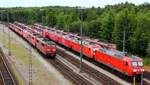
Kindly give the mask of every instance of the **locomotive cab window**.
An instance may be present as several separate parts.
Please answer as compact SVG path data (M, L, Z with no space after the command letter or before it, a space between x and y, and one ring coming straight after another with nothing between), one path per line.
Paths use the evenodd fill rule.
M132 64L133 68L134 67L138 66L137 62L133 61Z
M138 62L138 66L143 66L143 62Z

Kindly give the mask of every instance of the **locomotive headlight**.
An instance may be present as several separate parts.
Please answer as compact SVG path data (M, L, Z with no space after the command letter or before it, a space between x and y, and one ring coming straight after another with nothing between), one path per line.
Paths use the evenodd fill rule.
M56 49L52 49L52 51L56 51Z
M142 72L144 72L144 69L141 69Z
M135 69L133 69L133 72L137 72L137 70Z

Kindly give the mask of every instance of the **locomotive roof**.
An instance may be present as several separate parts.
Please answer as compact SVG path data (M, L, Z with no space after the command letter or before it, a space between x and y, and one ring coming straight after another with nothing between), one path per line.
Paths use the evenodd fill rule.
M142 59L134 55L128 53L128 54L120 51L118 50L114 50L110 48L102 48L104 49L100 49L100 51L112 56L114 56L122 59L123 58L127 60L133 61L134 60L142 60Z
M49 40L50 39L44 38L44 37L39 35L37 39L41 42L45 44L50 44L55 43Z
M121 58L125 57L125 54L123 52L115 50L107 49L101 49L102 52L104 52L109 55L114 56Z
M33 25L35 26L34 27L38 28L39 29L41 30L40 31L44 29L48 29L48 27L47 26L43 26L42 24L37 23ZM40 29L41 27L42 29Z
M15 20L14 24L19 26L20 27L21 25L22 28L20 29L27 29L25 30L32 29L30 27L22 23L16 22Z
M42 41L43 43L48 44L53 44L55 43L46 38L43 38Z

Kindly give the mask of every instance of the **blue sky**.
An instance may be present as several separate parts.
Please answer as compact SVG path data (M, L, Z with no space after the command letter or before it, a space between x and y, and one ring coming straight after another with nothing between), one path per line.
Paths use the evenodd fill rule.
M19 6L24 7L34 7L49 6L74 6L89 7L93 7L91 6L100 7L104 7L106 5L111 5L119 3L129 1L127 2L131 2L137 5L141 4L145 2L146 2L150 3L150 0L0 0L0 7L21 7Z

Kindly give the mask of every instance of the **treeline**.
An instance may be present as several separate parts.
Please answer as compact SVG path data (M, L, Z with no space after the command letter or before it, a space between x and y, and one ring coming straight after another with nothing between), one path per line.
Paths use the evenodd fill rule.
M20 8L22 7L14 8L1 8L0 11L0 20L3 21L7 21L7 15L8 13L8 18L10 22L18 21L21 22L28 24L32 24L38 22L42 23L49 26L56 27L59 29L62 29L69 32L79 33L80 31L80 26L82 22L83 30L83 35L88 36L93 38L97 38L101 40L106 41L113 43L117 43L118 49L122 50L123 46L123 36L125 33L125 37L126 41L125 44L126 52L130 52L134 54L137 54L141 56L148 57L150 56L150 5L149 3L145 3L137 6L131 3L127 3L123 3L115 5L108 5L104 7L106 8L99 8L101 7L96 8L92 7L92 8L69 7L61 7L57 6L53 7L38 7Z

